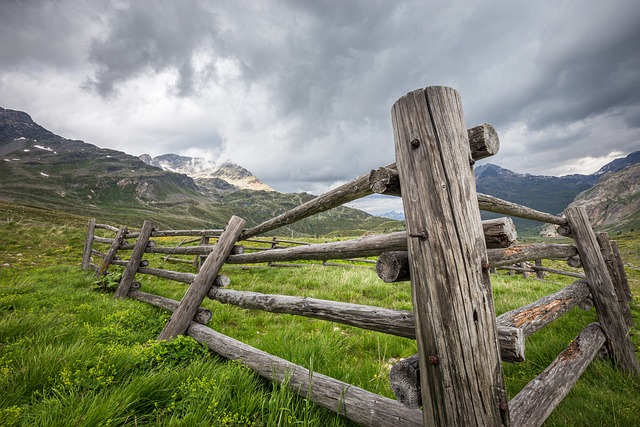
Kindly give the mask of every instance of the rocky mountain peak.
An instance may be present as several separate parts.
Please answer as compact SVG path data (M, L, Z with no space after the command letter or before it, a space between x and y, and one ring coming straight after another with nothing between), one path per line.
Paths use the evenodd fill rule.
M226 162L220 165L207 159L176 155L177 154L166 154L152 158L148 154L144 154L138 157L146 163L168 171L184 174L194 179L200 185L207 188L226 191L238 189L246 189L266 191L275 191L269 186L261 181L248 170L234 163Z

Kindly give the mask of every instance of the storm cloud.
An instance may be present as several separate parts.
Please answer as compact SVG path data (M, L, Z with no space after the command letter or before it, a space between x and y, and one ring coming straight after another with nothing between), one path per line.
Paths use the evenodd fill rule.
M615 157L640 149L640 6L639 2L628 0L568 2L454 1L210 1L126 0L88 3L74 0L6 1L0 2L0 106L22 110L56 133L137 155L175 153L238 162L280 191L322 192L365 171L394 161L390 111L393 102L409 91L431 85L449 85L461 93L468 127L487 121L495 126L501 137L501 153L489 160L517 172L539 174L591 173Z

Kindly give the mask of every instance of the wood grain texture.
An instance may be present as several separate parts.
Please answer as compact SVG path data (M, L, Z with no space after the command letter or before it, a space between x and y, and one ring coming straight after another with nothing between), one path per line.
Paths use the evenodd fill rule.
M413 299L418 349L421 369L422 400L425 426L509 425L507 400L499 354L492 293L488 269L482 269L487 257L475 190L468 139L459 96L453 89L441 87L430 87L409 93L395 103L392 112L397 167L402 185L402 195L408 234L418 236L408 238L409 257L411 264Z
M596 237L611 278L613 282L619 306L624 319L628 327L632 326L633 322L631 311L627 297L627 293L618 268L617 261L607 232L601 232L596 235Z
M243 229L245 222L241 217L233 216L230 220L214 249L209 255L205 261L200 271L185 293L178 308L175 310L157 340L169 340L179 335L184 334L190 322L193 318L207 293L212 286L221 268L233 247Z
M629 330L620 307L613 282L608 270L605 260L601 252L596 236L591 227L586 210L582 207L569 207L564 211L579 253L598 315L598 318L607 339L607 344L614 363L623 371L635 376L640 375L640 367L634 351L634 346L629 335Z
M525 337L529 336L546 326L569 311L572 308L579 305L586 299L590 298L590 293L588 285L585 280L579 280L555 293L544 297L532 303L498 316L497 321L498 327L503 326L507 326L519 328L523 330Z
M509 403L512 425L520 427L536 427L541 426L549 415L569 392L594 358L605 341L605 336L599 325L594 323L586 327L570 345L541 374L525 386Z

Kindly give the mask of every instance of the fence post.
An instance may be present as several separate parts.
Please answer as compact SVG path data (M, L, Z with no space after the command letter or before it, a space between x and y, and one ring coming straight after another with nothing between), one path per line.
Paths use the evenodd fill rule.
M576 244L598 315L599 321L605 333L608 347L614 362L620 369L633 375L638 376L640 369L634 350L634 346L630 338L628 328L619 305L613 282L600 248L595 234L591 227L585 207L568 207L564 212Z
M236 216L232 216L225 230L220 237L217 243L205 261L201 269L187 290L180 303L165 326L157 340L169 340L179 335L184 334L206 295L213 284L217 276L220 269L226 260L244 227L245 221L241 218Z
M82 269L85 271L89 269L91 261L92 246L95 232L96 219L90 219L88 222L87 232L84 247L82 262Z
M128 263L115 294L115 298L125 298L130 290L134 278L146 249L153 229L153 224L151 221L145 220L135 245L133 249Z
M475 189L469 146L459 95L453 89L442 87L430 87L411 92L398 100L392 108L396 161L401 183L408 237L409 258L411 262L413 300L419 358L424 424L430 426L509 425L508 404L499 352L497 331L487 256Z
M111 246L107 252L100 266L96 271L96 277L99 278L103 277L107 272L108 268L112 261L116 253L124 241L124 237L127 232L127 227L121 227L118 231Z

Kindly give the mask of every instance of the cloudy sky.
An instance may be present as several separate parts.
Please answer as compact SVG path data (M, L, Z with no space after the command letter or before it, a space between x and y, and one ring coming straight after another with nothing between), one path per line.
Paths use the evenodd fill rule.
M303 1L104 0L0 0L0 106L28 112L36 122L60 135L137 155L174 153L239 163L279 191L321 193L360 174L394 160L390 109L394 102L409 91L431 85L449 85L461 93L468 128L484 122L492 123L501 137L501 153L489 161L521 173L556 175L593 172L610 160L640 149L640 7L638 0L582 0L560 1L464 0L384 1L369 0Z

